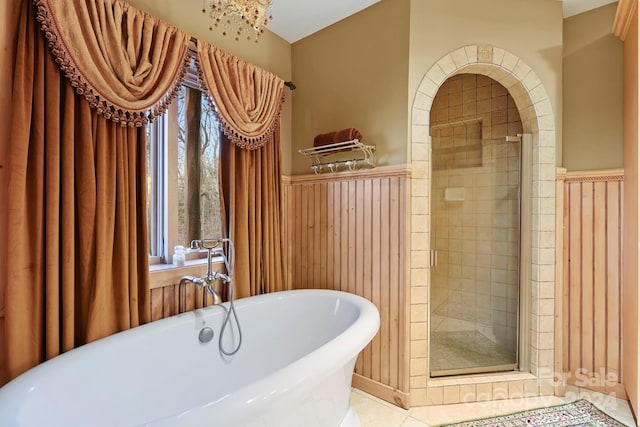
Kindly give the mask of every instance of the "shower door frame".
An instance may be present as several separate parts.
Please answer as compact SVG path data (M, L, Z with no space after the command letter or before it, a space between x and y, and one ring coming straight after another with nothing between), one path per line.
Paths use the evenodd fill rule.
M518 334L517 371L527 371L530 364L530 337L531 295L529 291L531 282L532 256L532 215L533 155L533 137L531 133L524 133L519 135L521 144L520 203L520 254L519 289Z
M530 300L526 285L531 282L531 248L532 240L531 217L533 170L532 166L533 154L532 150L533 144L533 136L529 133L523 133L516 136L506 136L507 142L512 138L517 138L520 143L520 173L518 194L519 218L519 247L520 251L518 262L518 293L517 297L518 303L516 315L517 322L516 331L515 363L469 368L457 368L438 371L433 371L429 365L428 374L429 378L439 378L457 375L468 375L497 372L528 371L522 367L529 367L530 359L529 350L530 338L528 333L530 325ZM437 253L433 248L430 252L432 269L437 258ZM429 314L429 336L431 337L431 314ZM428 352L431 359L431 339L430 337Z

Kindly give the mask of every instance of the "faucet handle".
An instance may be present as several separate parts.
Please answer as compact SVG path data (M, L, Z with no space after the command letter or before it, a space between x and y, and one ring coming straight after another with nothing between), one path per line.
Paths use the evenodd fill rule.
M222 240L219 238L211 238L209 239L192 240L190 247L192 249L202 249L211 250L220 246Z

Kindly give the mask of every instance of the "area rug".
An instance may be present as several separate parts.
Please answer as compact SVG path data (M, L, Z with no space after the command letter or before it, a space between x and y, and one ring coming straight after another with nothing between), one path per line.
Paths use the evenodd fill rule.
M502 416L452 424L446 426L467 427L518 427L522 426L533 427L575 427L579 426L584 427L625 427L625 425L610 417L601 411L591 403L585 400L578 401L561 405L530 410Z

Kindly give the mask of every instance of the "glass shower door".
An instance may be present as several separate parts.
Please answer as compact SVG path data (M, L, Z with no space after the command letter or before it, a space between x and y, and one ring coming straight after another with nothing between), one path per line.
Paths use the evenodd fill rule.
M520 181L521 147L520 138L483 139L480 120L471 120L432 127L432 167L431 244L432 250L431 265L430 375L435 376L514 370L517 366L518 332L520 228Z

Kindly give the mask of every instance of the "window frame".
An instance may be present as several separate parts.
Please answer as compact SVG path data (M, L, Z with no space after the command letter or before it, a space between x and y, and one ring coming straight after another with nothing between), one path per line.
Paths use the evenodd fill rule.
M170 137L178 134L178 121L168 119L172 116L177 116L177 102L172 102L168 107L166 112L149 125L148 138L151 149L149 166L150 190L149 204L154 203L155 209L152 209L148 226L150 247L149 266L172 265L173 248L177 245L183 243L178 241L179 229L178 161L178 138ZM193 88L205 94L200 84L193 61L181 86ZM206 258L207 250L190 250L186 247L186 259L190 260Z
M150 250L149 259L149 264L154 265L166 263L168 259L164 240L165 232L166 216L168 212L168 205L165 201L167 197L167 192L166 188L168 183L166 176L167 161L166 132L167 121L165 115L162 115L154 122L149 125L148 132L148 139L147 144L150 148L149 175L149 184L150 188L148 204L150 209L148 229ZM155 209L151 209L152 205Z

